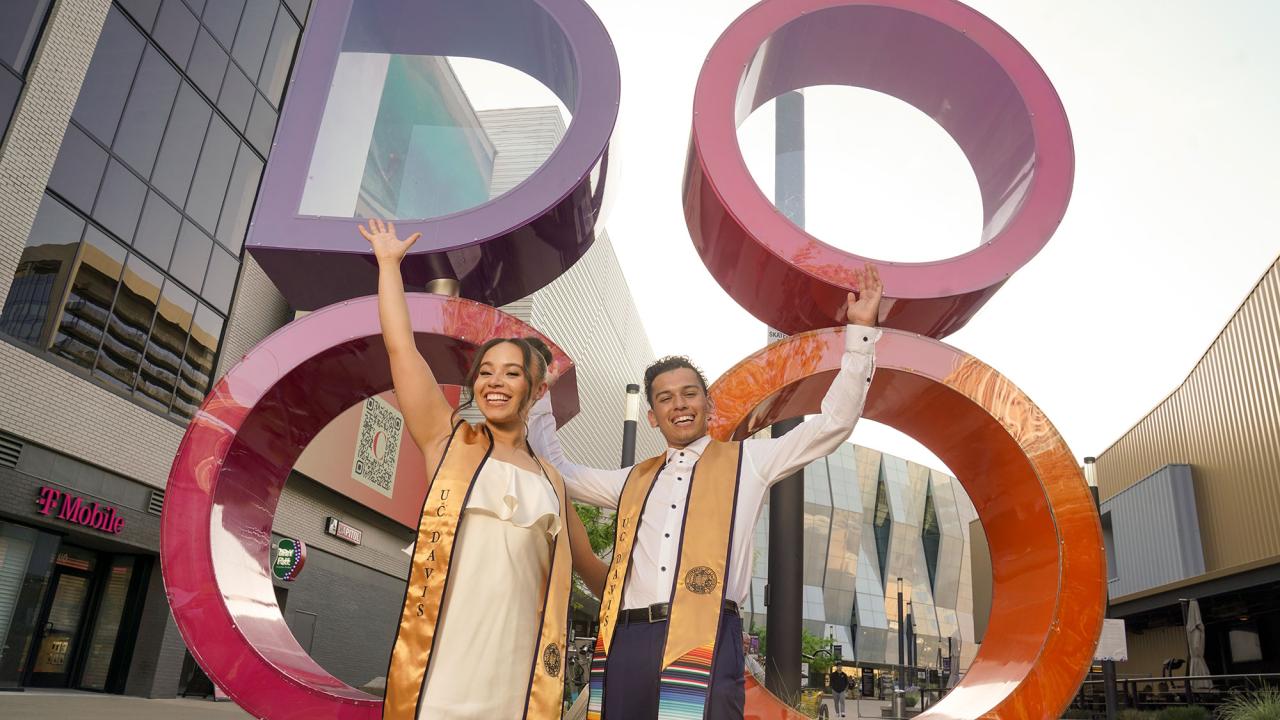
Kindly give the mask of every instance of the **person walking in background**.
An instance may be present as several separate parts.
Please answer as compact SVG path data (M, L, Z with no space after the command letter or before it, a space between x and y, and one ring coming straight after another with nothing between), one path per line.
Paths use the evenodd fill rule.
M833 671L830 675L829 684L832 691L835 712L838 717L845 717L845 694L849 687L849 677L843 671L842 666L836 665Z

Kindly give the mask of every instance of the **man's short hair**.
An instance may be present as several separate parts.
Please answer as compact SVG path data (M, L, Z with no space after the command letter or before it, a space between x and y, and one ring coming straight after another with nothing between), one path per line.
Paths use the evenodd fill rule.
M686 356L666 356L655 361L646 368L644 375L645 394L651 407L653 405L652 386L655 379L662 374L674 370L684 368L692 370L695 374L705 394L707 390L707 383L701 370Z

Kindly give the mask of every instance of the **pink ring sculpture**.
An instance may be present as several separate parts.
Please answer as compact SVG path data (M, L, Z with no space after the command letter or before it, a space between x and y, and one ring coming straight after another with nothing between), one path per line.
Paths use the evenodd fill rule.
M160 562L170 607L186 645L214 683L253 716L278 720L329 718L371 720L381 716L381 700L344 684L320 667L297 643L276 605L269 564L272 523L279 497L292 466L313 437L341 411L392 386L388 358L381 338L375 298L367 297L327 307L289 324L260 343L218 382L192 421L175 457L161 521ZM494 336L543 336L528 325L492 307L468 300L412 293L408 301L417 344L441 383L461 384L473 347ZM551 395L557 421L563 423L579 412L575 368L563 351L547 340L554 353L552 369L561 375Z
M685 216L695 245L713 276L736 301L761 321L789 334L838 324L835 312L853 286L852 272L868 259L834 248L800 229L779 212L753 181L738 146L736 128L755 108L785 92L813 85L834 84L870 88L903 100L934 118L955 140L972 164L983 200L984 225L980 247L963 255L936 262L898 263L877 260L886 287L881 324L943 338L963 326L999 287L1046 244L1065 213L1073 183L1074 157L1069 125L1058 95L1039 65L1016 40L983 15L957 2L942 0L764 0L739 17L720 37L707 58L696 87L692 131L684 185Z
M1070 450L1044 414L1012 383L978 359L933 339L888 329L877 345L877 366L863 416L893 427L923 443L950 467L974 503L988 540L993 572L993 602L986 637L967 675L945 698L918 717L925 720L1056 718L1067 707L1088 670L1102 625L1105 605L1105 567L1100 523L1090 494ZM778 420L816 412L841 362L845 329L820 330L792 336L748 357L723 375L709 388L715 410L710 432L719 439L743 438ZM789 718L781 704L763 691L750 695L747 717Z

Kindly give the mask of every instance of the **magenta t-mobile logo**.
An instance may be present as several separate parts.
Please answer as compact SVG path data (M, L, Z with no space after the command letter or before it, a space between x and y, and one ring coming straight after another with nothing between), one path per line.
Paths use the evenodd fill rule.
M48 516L56 514L58 519L114 534L120 534L126 521L117 515L116 508L94 502L90 503L79 497L44 485L40 490L36 502L42 515Z

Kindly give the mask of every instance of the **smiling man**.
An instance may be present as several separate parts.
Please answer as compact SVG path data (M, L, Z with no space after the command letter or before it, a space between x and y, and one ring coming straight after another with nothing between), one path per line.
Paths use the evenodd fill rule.
M530 418L530 442L561 471L572 499L619 511L614 553L601 602L599 634L592 663L588 717L607 720L645 720L696 717L712 720L741 720L744 702L744 666L739 609L750 589L752 532L768 487L808 464L833 452L849 437L862 409L874 369L874 347L881 334L876 325L882 293L881 278L873 265L857 273L858 297L850 293L844 312L847 322L845 356L818 414L780 438L718 443L706 434L711 407L704 376L686 357L665 357L644 372L650 424L659 429L669 446L664 453L626 469L596 469L574 464L564 456L545 397L535 406Z

